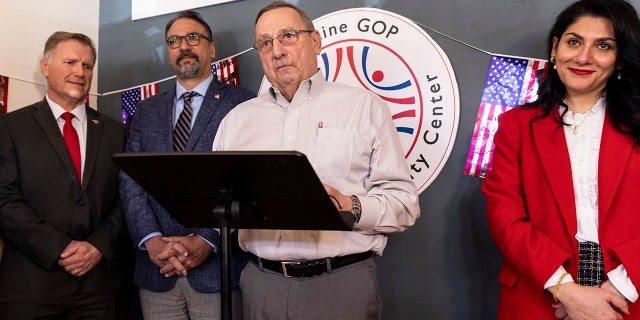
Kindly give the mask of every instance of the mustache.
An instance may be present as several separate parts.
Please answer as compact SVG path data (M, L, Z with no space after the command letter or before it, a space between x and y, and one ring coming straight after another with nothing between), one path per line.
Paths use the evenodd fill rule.
M288 66L292 65L290 61L278 60L276 61L273 63L274 68L279 68Z
M199 56L195 53L191 51L182 51L176 59L176 64L178 64L182 59L187 58L193 58L197 60L199 60Z

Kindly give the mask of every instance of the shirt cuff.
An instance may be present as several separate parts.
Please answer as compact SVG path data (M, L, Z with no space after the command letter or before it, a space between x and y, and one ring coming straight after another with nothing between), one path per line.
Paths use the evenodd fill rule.
M199 235L196 235L203 240L212 247L213 252L216 253L218 252L218 250L217 246L216 246L212 243L203 237Z
M549 289L547 288L553 287L557 284L560 278L566 271L563 266L560 266L556 271L548 280L544 285L544 289ZM574 282L573 278L572 278L571 274L568 274L568 275L564 277L562 282L560 284L568 283L570 282Z
M147 250L145 245L144 244L146 241L147 240L153 237L157 236L161 236L163 235L159 232L152 232L143 238L138 244L138 248L145 251Z
M639 295L626 270L621 263L616 269L614 269L607 273L609 279L613 285L628 301L633 302L637 302Z

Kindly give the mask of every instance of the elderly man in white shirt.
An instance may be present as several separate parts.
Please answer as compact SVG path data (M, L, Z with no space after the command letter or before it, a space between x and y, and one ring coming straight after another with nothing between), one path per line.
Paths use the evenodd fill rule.
M321 52L321 38L307 14L290 3L278 1L265 6L258 14L256 22L256 47L266 76L272 85L267 93L239 105L225 117L215 138L213 150L296 150L306 155L339 210L353 212L355 220L354 231L247 230L239 230L240 247L252 254L252 262L244 269L241 281L245 319L379 319L382 304L376 278L374 256L383 254L388 234L402 231L414 224L420 213L417 190L410 176L400 141L387 106L377 95L361 88L326 82L318 69L316 56Z

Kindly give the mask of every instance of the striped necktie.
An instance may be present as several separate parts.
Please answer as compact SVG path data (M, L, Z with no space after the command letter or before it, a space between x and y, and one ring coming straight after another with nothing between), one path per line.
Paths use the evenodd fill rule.
M183 151L187 144L190 133L191 127L191 123L193 112L191 101L192 97L198 95L198 92L189 91L191 92L186 92L182 95L184 102L184 106L182 111L179 116L178 120L174 128L173 133L173 145L175 151Z

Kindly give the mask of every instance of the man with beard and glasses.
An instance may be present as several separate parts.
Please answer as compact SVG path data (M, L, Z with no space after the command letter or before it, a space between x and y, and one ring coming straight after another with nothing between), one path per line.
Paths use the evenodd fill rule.
M134 281L140 288L140 297L143 314L146 319L218 319L220 310L220 276L219 235L216 230L209 228L184 228L149 195L126 174L122 173L120 190L126 219L132 239L137 247L137 252ZM212 74L211 67L215 52L211 28L196 11L184 11L166 24L165 39L167 46L169 62L177 78L175 88L139 102L132 120L125 152L151 152L172 151L181 152L211 150L211 146L220 122L225 115L238 104L256 96L251 91L218 82ZM232 248L232 283L233 319L242 318L242 302L238 287L239 275L247 260L241 250Z

